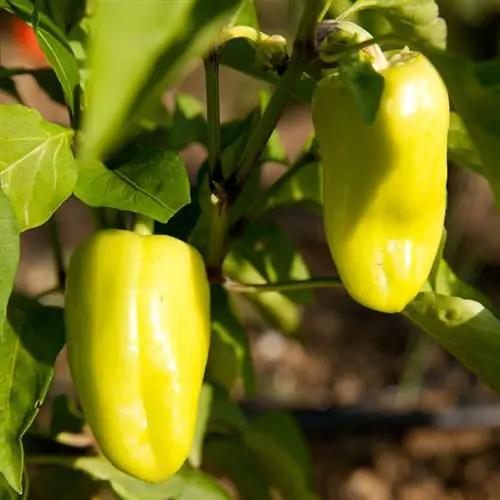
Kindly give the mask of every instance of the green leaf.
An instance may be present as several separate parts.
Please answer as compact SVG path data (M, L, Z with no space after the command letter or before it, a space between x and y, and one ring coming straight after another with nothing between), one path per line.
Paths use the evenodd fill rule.
M221 64L247 75L275 85L280 81L280 75L275 71L270 70L264 65L258 63L261 61L257 47L251 42L242 38L237 38L225 43L220 52L220 58ZM316 82L308 76L304 74L295 88L292 95L293 97L305 102L310 102L315 86Z
M53 400L50 427L50 434L55 437L59 434L64 432L73 433L77 433L81 432L85 422L83 415L79 412L74 403L67 395L59 395Z
M126 126L133 125L142 114L149 101L157 99L166 87L179 77L185 71L187 63L207 50L236 10L240 0L219 0L209 6L202 0L188 0L181 2L144 2L137 0L120 3L97 0L95 4L95 16L89 51L89 65L91 72L87 83L88 95L88 108L84 123L85 137L82 153L85 158L101 159L117 146L127 133Z
M75 191L76 196L90 206L100 207L102 206L131 211L145 215L165 224L173 215L190 201L189 180L183 163L177 153L157 148L149 148L142 146L131 146L123 150L112 162L113 169L108 168L100 162L95 161L81 162L80 171Z
M212 387L205 382L200 393L196 425L195 434L189 455L189 461L193 467L198 468L201 466L203 451L203 447L208 424L213 396Z
M59 206L71 195L77 176L76 165L71 149L72 130L47 122L41 116L38 112L20 105L0 106L0 149L2 153L0 160L0 180L2 188L12 203L21 231L38 226L46 222Z
M80 90L80 76L77 62L70 45L66 40L62 43L61 38L40 26L36 29L36 37L39 45L58 78L64 92L67 104L74 113L77 106L77 94Z
M51 66L54 70L62 86L67 103L70 109L74 112L75 106L76 94L79 90L80 81L78 64L64 32L50 16L46 14L45 9L37 8L38 22L35 31L36 37L39 45ZM8 0L8 10L33 25L34 2L29 0Z
M233 299L235 304L242 303L248 303L253 306L265 321L274 327L283 332L290 334L296 332L300 325L301 319L301 311L298 305L292 300L284 294L277 292L262 293L242 296L238 293ZM251 263L247 259L235 252L229 253L224 262L224 274L239 282L250 283L261 283L265 282L261 275Z
M194 142L203 142L206 136L206 124L203 107L197 99L188 94L177 94L175 100L175 106L167 132L167 146L175 151L180 151L189 145Z
M384 88L384 79L382 75L374 69L372 62L366 58L353 57L346 61L342 61L339 67L341 81L352 94L355 102L365 122L369 125L375 122L380 102Z
M43 0L43 5L56 24L67 34L82 18L85 12L85 0Z
M500 321L487 309L477 301L450 296L426 292L418 295L416 299L407 307L404 314L427 333L488 385L500 393L500 372L498 362L500 358Z
M215 285L211 287L212 321L212 342L207 369L207 374L210 379L221 384L230 390L236 379L241 379L246 395L254 393L254 375L249 343L246 332L237 318L228 299L227 293L221 286Z
M108 481L115 492L125 500L163 500L167 499L172 500L230 500L229 494L210 476L187 465L183 466L177 474L164 483L152 484L138 480L119 471L103 458L77 458L74 463L75 468L85 471L97 479L103 481Z
M444 259L439 259L433 281L431 284L433 292L439 294L453 296L464 299L468 299L476 301L491 309L491 305L489 299L473 286L461 280L453 271Z
M259 24L255 2L255 0L242 0L241 5L237 11L230 24L232 26L242 25L254 28L258 30L259 28Z
M9 94L13 97L19 102L23 102L19 94L16 86L9 73L7 69L0 66L0 90Z
M258 207L257 216L263 213L267 210L297 204L303 204L313 212L318 213L322 204L322 173L321 164L316 160L309 161L307 159L296 163L291 169L286 172L269 188L262 206Z
M30 498L41 500L81 500L98 499L100 492L102 497L102 485L96 482L87 474L81 471L59 466L35 466L33 470L37 471L30 476L29 487Z
M3 322L5 317L8 302L13 288L18 266L20 254L20 239L17 221L11 204L8 198L0 188L0 247L1 251L0 256L0 326Z
M252 453L244 444L232 439L224 437L208 438L205 446L204 461L204 465L218 474L231 480L238 491L240 500L272 500L269 481L259 466L258 462Z
M278 225L264 219L259 219L250 225L246 232L233 246L224 263L224 274L237 282L256 284L261 283L272 283L280 281L299 280L309 279L309 272L300 254L287 234ZM311 289L285 293L274 292L250 294L237 298L251 303L267 322L281 331L288 333L293 333L298 329L301 319L301 311L296 304L309 303L313 296Z
M265 472L270 483L281 493L282 497L288 500L320 500L313 492L312 485L312 465L307 451L307 447L300 432L295 423L288 415L270 413L257 418L251 421L245 434L245 442L248 448L252 450L257 459L260 466Z
M483 173L483 169L478 151L474 146L465 128L462 120L457 113L451 113L450 125L448 137L448 160L461 167L470 169L471 170L482 175Z
M246 428L247 422L245 417L239 405L232 399L224 388L216 385L212 385L212 397L210 415L207 428L209 434L223 434L236 437L241 435Z
M306 280L310 278L308 269L302 257L289 236L279 225L269 219L259 219L248 226L241 238L232 246L231 252L247 260L253 266L260 276L260 280L251 283L271 283L294 280ZM291 292L286 292L286 296L298 303L310 303L313 298L313 292L309 290L300 290ZM228 268L230 277L232 270Z
M447 86L451 101L460 116L472 142L477 150L482 168L482 172L489 182L494 194L497 206L500 202L500 171L498 167L498 159L500 155L500 94L496 93L490 88L485 87L478 77L477 71L480 66L464 56L442 51L426 45L418 46L439 71Z
M437 47L444 47L446 43L447 31L446 23L443 19L439 17L439 9L435 0L360 0L354 4L353 10L360 11L364 9L379 9L392 25L395 32L405 36L411 37L415 35L421 39L427 41Z
M19 494L12 488L10 486L3 476L0 473L0 500L20 500L24 496ZM0 6L1 8L1 4L0 2Z
M36 301L22 297L13 296L8 309L8 320L4 323L3 334L0 340L0 406L5 409L0 420L0 470L12 488L20 493L22 489L23 463L23 450L21 439L33 422L46 396L53 373L55 360L64 344L64 325L63 310L59 308L42 306Z
M15 68L6 68L0 67L0 86L5 82L6 84L9 80L12 84L13 82L9 79L13 76L20 75L30 75L36 80L38 84L47 95L55 101L65 105L65 99L61 85L55 73L52 69L37 69ZM17 97L20 102L21 99L16 94L12 94Z

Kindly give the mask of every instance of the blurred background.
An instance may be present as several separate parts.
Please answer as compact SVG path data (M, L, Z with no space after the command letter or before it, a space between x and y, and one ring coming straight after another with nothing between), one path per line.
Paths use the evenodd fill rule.
M258 382L258 396L251 407L277 405L294 410L309 442L320 496L329 500L500 500L500 399L444 351L402 317L379 314L360 307L340 290L317 290L315 302L303 310L300 330L293 338L265 326L258 318L248 317L247 325ZM447 258L459 275L483 290L497 307L500 302L500 217L495 211L488 183L480 176L450 165ZM94 230L92 215L75 198L70 200L57 212L54 223L22 234L22 259L15 287L31 294L38 294L57 285L56 268L50 242L51 231L58 229L66 263L73 248ZM441 0L441 13L448 23L450 48L478 60L497 58L500 39L500 0ZM321 219L299 208L276 211L275 219L286 229L300 248L313 276L333 275L335 270L324 239ZM221 73L222 120L243 116L256 103L263 84L224 68ZM12 17L0 13L0 65L7 67L35 67L44 63L25 49ZM295 105L286 110L278 130L290 158L294 158L312 130L309 108ZM19 93L27 104L39 110L48 120L68 124L67 112L40 90L30 75L15 77ZM259 0L258 4L262 31L288 36L294 23L289 14L291 0ZM171 89L164 98L167 105L174 91L190 92L204 102L204 77L201 67L189 75L178 89ZM63 352L59 360L50 397L73 392ZM182 153L193 176L206 152L196 144ZM264 169L263 186L269 185L283 173L284 167L270 164ZM0 103L14 102L11 96L0 93Z

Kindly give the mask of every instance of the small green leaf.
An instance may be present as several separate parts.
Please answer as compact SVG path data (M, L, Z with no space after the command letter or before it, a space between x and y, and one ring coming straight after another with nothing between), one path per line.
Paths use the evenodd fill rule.
M8 4L5 8L10 12L20 17L27 22L32 25L36 18L36 26L35 33L39 45L57 76L63 89L67 104L73 112L76 100L76 96L79 91L80 79L78 64L63 29L55 22L47 12L38 5L36 9L34 3L28 0L8 0Z
M234 26L241 25L259 29L259 24L255 2L255 0L242 0L241 5L238 9L229 26Z
M0 420L0 469L12 488L20 493L22 489L23 463L23 450L21 439L33 422L46 396L53 373L55 360L64 344L64 328L63 309L43 306L33 300L18 296L14 296L9 304L8 313L8 321L4 322L2 335L0 341L0 406L5 409Z
M222 434L236 437L241 435L246 428L247 422L243 413L239 405L231 398L226 390L216 385L212 385L212 398L210 414L207 433L212 434Z
M20 105L0 106L0 149L2 153L0 160L0 181L2 188L11 201L19 223L20 229L24 230L38 226L46 222L55 211L71 194L76 181L77 173L76 164L71 149L71 139L74 131L45 121L38 112Z
M282 497L288 500L319 500L318 496L312 490L312 468L305 444L299 430L294 422L287 415L268 414L251 421L245 434L245 445L254 452L260 466L265 472L271 485L281 493Z
M491 86L485 87L478 77L478 65L464 56L443 51L423 44L420 48L435 66L440 73L447 86L451 101L459 115L479 156L482 172L489 182L494 194L497 206L500 202L500 171L498 167L498 159L500 155L500 96Z
M272 500L269 481L261 469L257 460L252 453L244 444L232 439L225 437L208 438L205 446L204 461L204 465L218 474L231 480L238 491L240 500Z
M252 439L248 436L255 432L260 432L272 436L276 444L284 450L293 460L303 475L304 483L311 489L314 483L312 463L308 448L301 430L292 417L284 413L274 412L268 412L253 419L248 426L247 439Z
M310 278L308 269L301 255L288 235L279 225L269 219L261 218L248 226L241 238L232 246L231 252L247 260L254 267L261 277L258 282L264 282L273 283L282 281L301 280L306 280ZM287 297L298 303L307 303L312 301L313 293L310 289L285 293Z
M11 203L1 188L0 190L0 247L1 251L0 256L0 326L4 320L8 303L13 287L18 267L20 252L20 239L17 221Z
M289 236L276 224L268 220L261 218L250 225L243 235L232 247L224 263L224 271L225 275L238 282L255 284L294 280L304 280L309 278L308 269ZM311 302L313 295L311 290L302 290L285 293L275 292L249 294L238 299L249 302L255 306L266 321L283 332L292 333L298 329L301 319L301 311L296 305Z
M384 79L382 75L374 69L371 61L366 58L353 57L346 61L343 60L339 66L341 80L346 87L352 94L359 110L365 122L369 125L375 122L380 102L384 88Z
M103 458L77 458L74 463L74 467L90 474L96 479L109 482L114 491L125 500L163 500L167 499L172 500L230 500L229 494L210 476L187 465L183 466L178 473L169 480L163 483L155 484L148 483L138 480L119 471Z
M240 379L247 395L252 394L254 390L254 374L249 344L246 332L232 310L226 291L217 284L211 287L212 319L212 345L207 366L207 374L210 379L223 385L228 389L232 388L235 378Z
M95 15L89 51L89 66L91 70L86 87L88 91L88 107L84 122L85 141L82 147L82 154L87 159L102 159L115 149L142 115L149 103L158 99L167 85L171 84L182 75L188 64L207 50L234 13L239 4L239 0L220 0L208 8L204 0L188 0L181 2L144 2L137 0L120 3L98 0L94 3Z
M195 434L189 455L189 461L193 467L198 468L201 466L203 451L203 447L209 419L213 396L212 387L205 382L200 393Z
M435 0L360 0L354 4L352 11L360 11L364 9L377 9L386 17L393 27L395 32L408 37L416 36L428 42L437 47L444 47L446 43L447 31L446 23L443 19L439 17L439 9Z
M483 169L479 154L473 144L468 134L460 117L456 112L451 114L449 133L448 136L448 157L451 162L461 167L467 168L479 174L483 175Z
M187 94L178 94L176 97L174 111L171 117L172 121L167 131L167 143L169 147L175 151L180 151L189 145L194 142L201 142L205 139L206 133L206 124L203 107L197 99Z
M23 497L23 495L19 494L12 488L10 486L4 477L0 473L0 500L21 500ZM1 8L1 2L0 5Z
M0 90L9 94L13 97L19 102L23 102L19 94L16 86L14 82L11 78L11 74L9 70L0 66Z
M32 469L37 471L29 477L29 498L53 500L81 500L98 499L100 492L102 498L102 485L96 482L87 474L81 471L59 466L36 466Z
M471 285L461 280L453 271L444 259L440 259L434 276L434 280L432 284L432 289L436 294L453 296L459 298L473 300L481 303L486 307L491 308L490 300L478 290Z
M276 185L272 185L263 205L258 208L258 214L262 214L267 210L297 204L303 204L316 214L322 206L322 171L320 162L315 160L299 162L286 172L276 181Z
M59 434L64 432L73 433L77 433L81 432L85 422L83 415L77 409L73 401L66 395L58 395L53 401L52 408L52 412L50 426L50 434L55 437Z
M271 71L267 67L260 64L259 52L254 43L242 38L231 40L224 44L220 52L220 58L221 64L247 75L275 85L280 81L280 75L275 71ZM293 97L305 102L310 102L315 86L316 82L307 75L303 75L293 92Z
M15 68L6 68L0 67L0 88L3 84L14 83L9 79L13 76L20 75L29 75L34 78L45 93L55 101L65 105L65 99L61 85L55 73L52 69L37 69ZM17 97L20 102L20 97L15 94L11 94Z
M80 77L78 63L67 40L62 41L61 37L54 34L50 31L41 26L36 29L36 38L49 63L54 70L63 89L67 104L71 111L75 112L77 94L80 90Z
M418 295L416 299L407 307L404 314L453 355L484 382L500 393L500 371L498 361L500 357L500 321L478 301L426 292Z
M112 162L113 169L108 168L100 162L94 161L85 162L80 164L80 171L75 191L75 195L90 206L115 208L121 210L127 210L145 215L165 224L173 215L190 201L190 193L189 182L184 165L177 153L157 148L139 147L132 146L123 150Z
M295 302L283 294L278 292L270 292L266 293L256 294L242 296L238 294L233 298L235 305L242 302L251 304L257 311L264 320L272 326L283 332L290 334L296 332L300 325L301 319L301 310ZM243 257L232 251L226 258L224 265L224 274L237 281L247 283L261 283L265 282L260 274L250 262Z
M43 4L50 16L65 33L69 31L80 21L84 14L85 10L85 0L44 0Z

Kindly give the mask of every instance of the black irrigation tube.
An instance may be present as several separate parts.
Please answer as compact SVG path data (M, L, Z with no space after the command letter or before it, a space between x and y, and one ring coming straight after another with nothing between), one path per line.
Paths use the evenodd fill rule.
M481 429L500 428L500 404L490 404L458 407L434 411L403 411L376 409L348 408L309 409L301 408L290 408L256 402L244 402L240 405L246 416L253 417L270 410L285 412L294 417L305 433L309 435L318 434L335 434L343 432L369 433L378 432L384 432L395 433L409 430L413 428L430 428L447 430L460 429Z

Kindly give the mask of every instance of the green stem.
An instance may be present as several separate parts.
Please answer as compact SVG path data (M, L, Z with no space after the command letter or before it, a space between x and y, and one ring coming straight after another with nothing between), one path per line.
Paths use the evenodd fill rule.
M50 236L54 259L56 267L57 277L57 288L64 289L66 280L66 272L64 264L62 248L60 240L59 228L54 215L49 220Z
M306 280L296 280L286 281L269 284L257 284L241 283L226 279L223 286L229 291L241 293L257 293L280 292L294 291L307 289L324 288L343 288L343 285L339 278L333 277L324 277L320 278L313 278Z
M250 210L249 214L252 219L259 217L266 209L268 200L278 193L297 173L312 162L316 160L315 156L311 153L306 153L294 166L290 168L281 176L266 190L261 198L255 206L255 209Z
M35 299L38 300L57 293L63 293L64 289L59 286L60 285L57 286L52 288L44 291L35 296Z
M154 221L153 219L142 214L136 214L136 217L133 229L134 232L141 235L152 235L154 232Z
M367 9L372 8L376 6L379 0L359 0L347 9L336 18L336 20L340 21L345 19L355 13Z
M433 340L420 332L412 339L408 348L408 357L398 383L396 398L397 404L410 404L414 405L418 402L419 392L411 392L411 389L418 390L422 387L423 380L429 365L429 361L437 345Z
M290 168L273 183L247 210L245 214L232 222L230 230L237 228L240 235L247 225L261 216L268 209L273 207L268 205L268 201L282 189L300 170L308 165L317 158L311 153L309 152L304 154L302 158L292 167Z
M210 169L210 179L218 183L221 182L223 175L221 161L220 119L220 104L219 81L219 57L217 51L212 51L204 62L206 82L207 123L208 143L208 162Z
M30 465L55 466L53 465L65 467L73 468L75 461L80 457L74 456L50 455L26 455L25 458L26 464Z
M207 266L216 277L220 274L220 269L224 259L228 228L227 207L225 200L221 199L212 193L211 200L212 205L211 209L212 213L210 229L208 250L207 259Z
M283 110L302 75L308 61L306 46L301 45L296 46L289 65L269 103L259 123L250 138L241 156L240 161L231 175L225 184L226 191L233 201L238 196L242 189L244 184L269 140L277 124Z
M369 55L373 60L373 66L378 70L383 70L388 66L388 62L383 52L377 42L368 31L356 24L348 21L330 20L323 22L318 29L325 31L322 35L323 41L319 43L318 48L320 59L326 62L335 62L352 53L344 48L346 44L350 44L350 47L357 47L356 53L362 51ZM368 43L360 48L359 42Z

